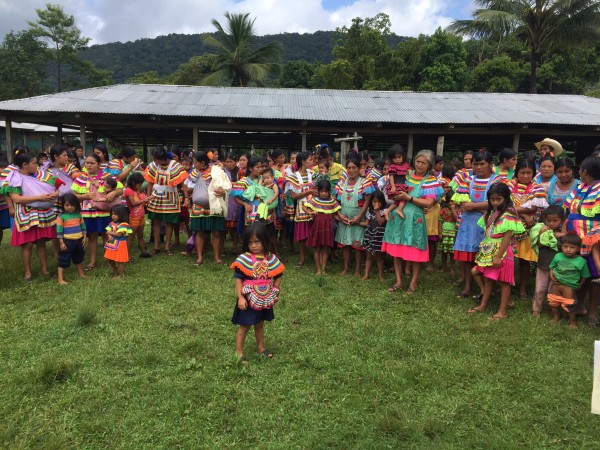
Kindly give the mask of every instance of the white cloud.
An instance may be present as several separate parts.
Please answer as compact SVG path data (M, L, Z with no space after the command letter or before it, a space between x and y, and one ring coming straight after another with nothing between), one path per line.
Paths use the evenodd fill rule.
M210 21L214 18L223 23L225 12L248 12L257 19L255 23L258 35L286 32L311 32L319 30L332 30L340 26L349 25L354 17L372 17L381 11L391 16L392 30L399 35L416 36L421 33L430 34L439 26L445 27L452 20L444 13L449 1L439 0L348 0L348 4L333 11L328 11L323 8L321 0L168 0L53 0L62 5L67 13L74 15L77 23L84 36L92 37L95 44L118 41L126 41L175 33L198 33L215 30ZM42 8L50 0L0 0L0 37L12 30L21 30L27 28L27 20L36 20L35 8Z

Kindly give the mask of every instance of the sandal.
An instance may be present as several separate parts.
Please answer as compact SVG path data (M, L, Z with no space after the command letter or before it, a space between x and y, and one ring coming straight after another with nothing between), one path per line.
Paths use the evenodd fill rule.
M473 297L471 297L475 300L479 300L480 302L483 297L483 293L477 295L473 295Z
M154 248L156 249L153 249L151 253L149 254L152 256L154 256L160 253L161 251L160 247L159 249Z
M84 272L88 272L92 270L97 266L93 265L95 266L89 265L88 265L84 268Z
M405 292L406 295L412 295L417 291L409 287Z
M457 294L456 298L464 299L469 297L470 295L470 294L463 291L462 291Z
M392 293L397 291L401 289L402 287L403 286L399 286L395 284L392 287L388 288L388 292Z
M249 362L248 361L245 355L243 355L239 357L239 363L243 365L245 365Z
M274 356L272 352L267 349L263 350L265 351L258 353L261 355L265 357L270 359L271 358Z
M169 256L174 256L174 253L172 249L170 248L166 250L166 255Z
M197 261L192 264L197 267L198 267L202 265L203 263L203 261Z

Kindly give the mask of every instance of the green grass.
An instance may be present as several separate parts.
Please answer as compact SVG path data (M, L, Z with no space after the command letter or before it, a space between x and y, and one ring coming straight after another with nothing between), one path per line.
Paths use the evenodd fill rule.
M127 266L125 279L111 281L106 265L94 270L90 279L76 281L74 268L65 273L71 285L60 288L55 281L37 277L32 284L23 283L18 250L7 247L7 235L0 249L0 362L0 447L14 449L113 448L436 448L461 449L480 448L598 448L599 418L590 414L593 343L599 332L582 324L578 330L569 330L564 320L558 327L545 316L536 320L529 315L529 302L518 302L507 321L488 322L489 314L472 316L465 314L472 301L456 299L455 277L443 273L423 274L421 288L413 297L384 290L393 282L362 281L335 275L314 279L310 266L295 270L296 255L290 256L274 321L266 326L267 346L276 353L272 361L256 356L252 334L246 342L249 365L239 366L234 355L234 327L230 322L235 299L231 270L207 262L198 269L186 257L162 255ZM330 271L339 272L338 263Z

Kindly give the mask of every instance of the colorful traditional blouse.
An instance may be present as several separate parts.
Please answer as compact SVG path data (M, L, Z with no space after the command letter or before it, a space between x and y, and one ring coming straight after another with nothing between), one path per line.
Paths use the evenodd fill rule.
M106 179L110 176L108 172L99 171L95 176L91 176L86 172L81 173L79 177L74 180L72 187L73 192L77 194L84 195L94 191L101 193L105 192L104 185ZM96 209L93 205L90 199L82 201L81 212L82 216L86 219L89 219L101 217L110 217L110 212ZM117 181L117 189L123 189L123 184Z
M300 194L308 190L313 188L313 179L316 177L312 170L307 169L306 174L302 175L300 172L296 172L287 178L287 181L285 187L285 194L291 193ZM310 197L304 197L296 201L296 208L294 217L294 221L299 222L307 222L312 220L312 217L304 211L301 205L310 200Z
M360 183L357 194L358 198L358 207L361 208L364 204L364 196L372 194L376 189L372 182L372 180L366 177L358 177L355 183L348 180L347 173L344 171L335 188L336 197L339 202L341 202L343 196L351 197L354 192L356 182Z
M484 237L480 244L480 249L475 258L475 263L481 267L489 267L493 265L493 261L499 254L500 244L503 239L505 234L510 231L513 235L520 235L524 233L525 229L520 219L515 211L505 211L499 218L499 213L494 209L486 220L485 214L478 220L477 225L485 230ZM504 258L505 254L500 256Z
M434 174L428 174L424 176L417 176L414 171L410 171L407 177L406 183L409 187L409 196L410 194L411 186L416 186L422 182L420 192L419 198L426 199L433 198L436 202L443 194L443 189Z
M172 159L167 166L163 167L154 162L148 165L144 173L144 177L148 182L153 184L153 196L147 204L147 208L149 212L164 214L179 214L181 210L180 200L178 195L177 186L184 182L188 178L188 174L182 165Z
M511 198L515 206L533 210L536 209L544 209L548 207L548 204L546 198L545 188L541 185L535 182L532 182L528 185L520 184L516 178L507 182L507 184L511 191Z
M239 271L243 275L251 278L256 275L253 270L254 266L251 253L247 252L238 256L235 261L229 267L237 272ZM267 257L267 273L263 275L265 278L274 279L282 276L285 268L282 262L273 254L269 254Z
M549 205L562 205L571 192L575 189L579 183L579 179L573 179L572 183L565 189L561 189L557 182L557 178L551 180L548 186L547 195L547 201Z
M464 184L465 180L472 177L473 173L472 169L468 169L464 168L457 171L454 177L450 183L450 185L455 192L456 192L458 187Z
M452 201L458 204L469 202L474 202L478 203L487 201L487 192L492 185L505 179L499 175L493 175L488 178L479 178L474 175L469 175L468 177L462 180L455 190L455 193L452 197Z
M313 197L304 204L305 208L309 209L317 213L329 214L333 214L340 210L341 206L338 201L332 198L326 199L321 199L317 197Z
M202 171L199 171L195 168L190 172L189 177L185 180L184 185L191 189L193 189L198 181L200 174L208 189L208 186L212 180L211 173L211 169L210 167ZM193 218L210 217L210 208L205 208L200 205L196 204L192 202L190 210L190 217Z
M116 177L121 174L128 165L123 159L112 159L109 163L107 169L110 175ZM131 173L138 172L143 172L142 165L142 161L137 160L139 161L133 169Z
M237 197L244 202L252 206L252 211L249 213L245 211L245 224L247 225L255 222L260 219L258 208L260 204L260 200L257 199L250 201L243 196L244 192L252 185L260 184L260 179L253 180L249 177L245 177L233 183L230 195L233 198ZM275 209L271 209L268 213L267 217L264 221L268 224L273 223L275 219Z
M600 181L597 181L591 185L587 185L581 182L569 195L563 204L563 206L569 213L566 224L567 231L576 233L583 239L590 234L592 229L596 226L600 224ZM580 254L585 255L590 253L591 249L584 241Z

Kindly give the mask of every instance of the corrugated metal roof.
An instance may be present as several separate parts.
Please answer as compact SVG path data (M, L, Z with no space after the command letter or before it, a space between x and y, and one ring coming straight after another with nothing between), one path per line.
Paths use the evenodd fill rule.
M325 90L150 85L131 85L123 84L0 102L0 111L123 114L251 119L272 119L341 122L427 124L514 124L579 125L600 126L600 99L582 96L562 95L506 94L482 93L447 93Z

